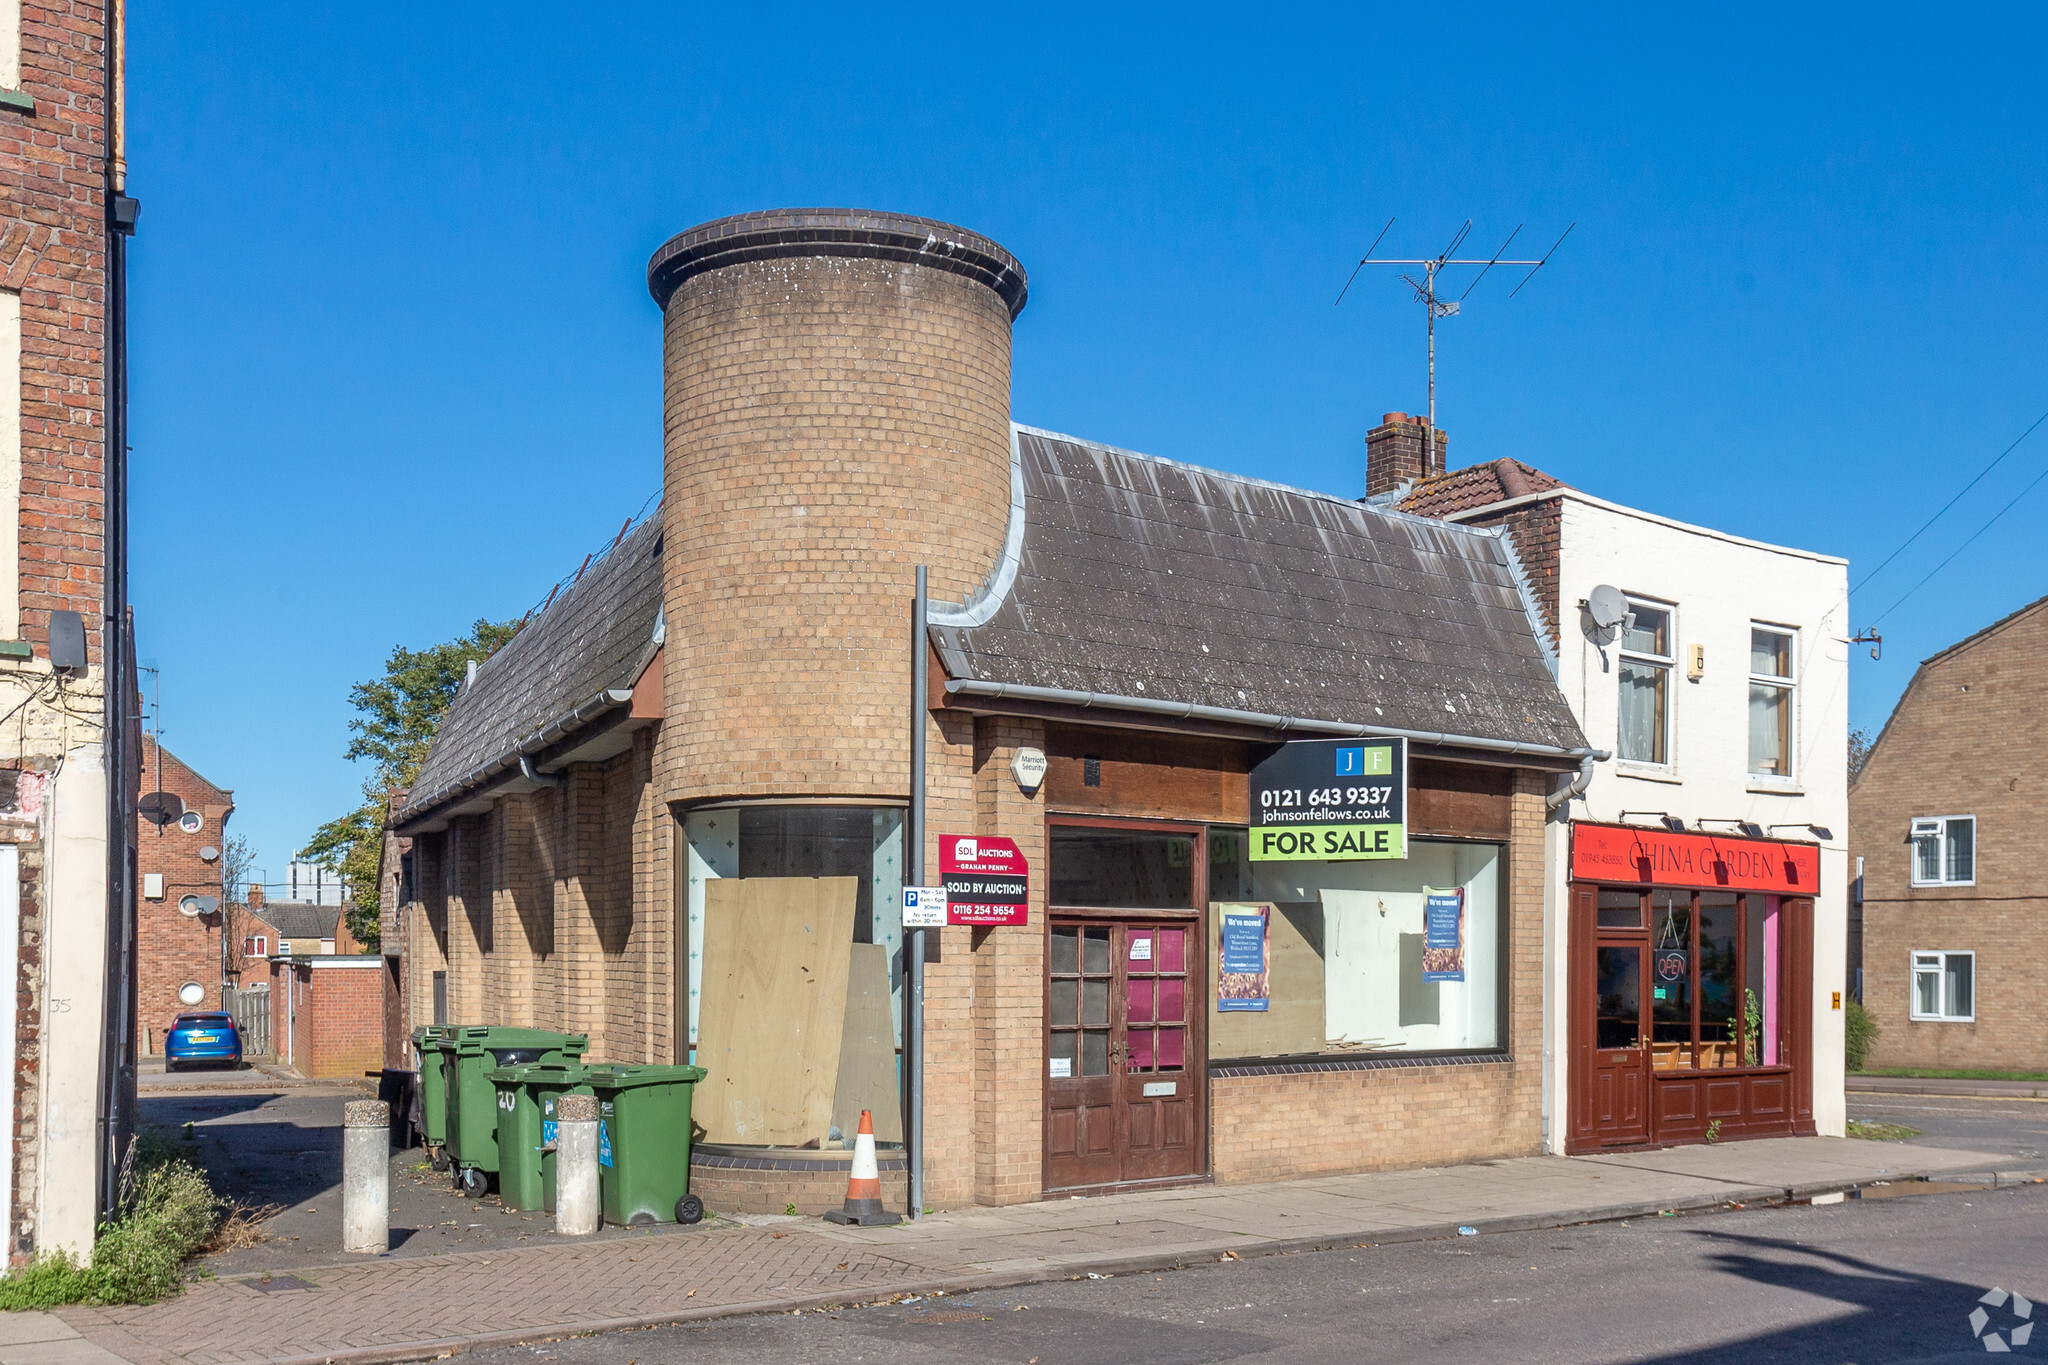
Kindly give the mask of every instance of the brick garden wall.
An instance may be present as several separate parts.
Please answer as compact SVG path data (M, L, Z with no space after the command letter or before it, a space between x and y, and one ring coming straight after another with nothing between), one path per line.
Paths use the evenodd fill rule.
M1881 1027L1868 1061L1871 1067L2048 1069L2048 1016L2039 1007L2048 979L2037 945L2048 919L2048 896L2035 876L2048 816L2048 735L2041 722L2048 709L2048 605L2035 604L1982 635L1922 664L1850 791L1849 865L1863 858L1863 999ZM1973 815L1977 818L1975 886L1913 888L1909 833L1914 817ZM1975 951L1975 1021L1912 1021L1910 955L1917 950Z

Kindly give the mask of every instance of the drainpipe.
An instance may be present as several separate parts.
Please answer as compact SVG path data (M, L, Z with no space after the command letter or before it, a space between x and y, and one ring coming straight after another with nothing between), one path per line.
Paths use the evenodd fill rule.
M552 788L561 786L564 780L562 774L543 774L534 768L528 755L523 754L519 756L518 765L521 777L541 787Z
M927 929L919 928L908 934L908 988L906 992L906 1154L911 1219L922 1220L924 1205L923 1151L924 1065L924 977ZM927 629L928 615L927 566L916 567L912 642L911 773L910 816L906 842L906 885L924 885L923 855L926 823Z
M1546 796L1546 808L1552 811L1565 807L1571 801L1583 796L1591 782L1596 764L1611 757L1610 751L1591 751L1581 759L1579 771L1568 783Z

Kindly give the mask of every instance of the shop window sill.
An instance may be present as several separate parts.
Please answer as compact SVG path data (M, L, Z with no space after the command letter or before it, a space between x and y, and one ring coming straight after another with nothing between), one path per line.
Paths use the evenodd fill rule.
M1498 1050L1421 1053L1383 1053L1367 1056L1300 1057L1288 1059L1261 1060L1254 1058L1209 1062L1207 1075L1212 1079L1257 1076L1410 1069L1423 1067L1498 1064L1512 1064L1515 1059L1511 1053Z
M36 102L33 96L19 89L0 88L0 108L6 108L32 115L36 112Z

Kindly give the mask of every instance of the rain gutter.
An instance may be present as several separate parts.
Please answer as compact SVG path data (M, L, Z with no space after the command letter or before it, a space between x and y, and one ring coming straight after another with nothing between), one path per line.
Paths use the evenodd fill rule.
M600 692L545 727L515 741L510 748L496 757L472 769L468 774L417 801L409 801L392 825L395 830L413 823L447 801L476 789L492 778L510 770L530 768L531 757L564 735L583 726L603 713L629 704L633 695L630 688L612 688Z

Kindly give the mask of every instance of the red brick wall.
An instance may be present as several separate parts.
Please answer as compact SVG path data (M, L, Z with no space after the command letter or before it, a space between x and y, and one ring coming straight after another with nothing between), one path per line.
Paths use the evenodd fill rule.
M384 973L380 959L374 957L312 963L272 964L272 1022L274 1051L281 1060L289 1056L293 1067L304 1076L319 1078L358 1078L383 1066Z
M187 833L174 822L160 828L138 818L137 999L138 1042L147 1055L162 1055L164 1034L177 1014L193 1008L178 1000L180 986L196 980L207 992L199 1008L221 1007L221 914L187 917L178 910L180 898L189 894L221 897L220 861L203 861L199 850L222 847L226 823L233 809L231 792L218 788L145 736L142 752L143 789L177 793L189 810L199 811L205 821L197 833ZM163 897L154 900L141 895L147 873L164 876Z
M104 196L104 106L105 6L76 0L25 0L21 7L21 87L36 99L36 115L0 108L0 287L21 294L22 464L19 569L22 639L45 642L49 610L72 609L86 617L91 658L98 663L103 584L103 486L105 270L107 257Z
M1559 581L1560 531L1562 498L1552 498L1488 516L1467 519L1463 524L1482 527L1505 526L1520 563L1536 597L1554 649L1559 643Z

